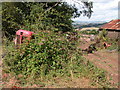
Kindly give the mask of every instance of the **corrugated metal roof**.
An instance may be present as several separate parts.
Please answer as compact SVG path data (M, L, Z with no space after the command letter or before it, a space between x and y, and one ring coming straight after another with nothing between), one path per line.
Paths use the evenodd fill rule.
M120 30L120 19L115 19L117 20L113 20L108 23L103 25L103 26L100 27L100 29L109 29Z

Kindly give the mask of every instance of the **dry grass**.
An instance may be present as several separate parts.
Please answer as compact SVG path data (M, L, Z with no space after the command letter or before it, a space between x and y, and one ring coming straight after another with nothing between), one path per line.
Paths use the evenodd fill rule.
M93 27L89 27L87 28L82 28L81 31L88 30L98 30L100 28Z

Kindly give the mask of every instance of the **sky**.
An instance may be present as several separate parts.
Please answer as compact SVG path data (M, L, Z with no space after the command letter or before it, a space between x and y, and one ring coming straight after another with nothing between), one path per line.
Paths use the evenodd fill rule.
M93 10L92 8L93 12L93 13L90 19L87 17L82 16L82 15L78 18L73 19L71 20L78 21L108 21L106 22L113 20L114 19L118 19L118 9L119 8L117 7L120 7L120 3L119 2L119 6L118 6L118 3L120 0L88 0L93 2ZM68 0L66 1L70 4L71 4L75 3L73 1L81 2L79 1L81 0ZM77 8L80 9L80 5L79 5L76 3Z

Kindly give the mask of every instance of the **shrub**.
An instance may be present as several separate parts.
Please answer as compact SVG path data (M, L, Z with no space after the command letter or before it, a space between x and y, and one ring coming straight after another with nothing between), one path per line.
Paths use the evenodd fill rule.
M31 40L31 41L27 46L26 43L24 43L21 45L20 49L14 49L14 48L8 52L4 60L5 64L9 67L8 71L10 72L14 72L16 76L17 75L21 74L23 75L27 78L29 76L33 76L35 78L43 76L48 74L52 71L63 72L63 71L67 71L69 63L70 63L70 59L74 57L71 56L75 56L76 60L77 59L76 55L78 54L77 48L74 46L77 44L73 44L72 41L70 42L65 38L63 39L61 38L66 36L62 35L58 35L51 33L39 32L39 34L35 35L35 39Z
M38 84L42 82L42 81L54 79L52 78L60 76L62 77L65 76L71 77L71 79L75 76L82 75L89 78L98 83L97 81L101 80L101 83L105 83L106 79L104 71L100 70L95 67L90 63L85 63L86 61L84 57L82 55L81 50L76 47L77 43L77 41L67 39L66 34L61 34L50 32L39 32L39 33L35 35L35 39L31 40L31 41L29 44L23 43L20 48L21 49L17 49L13 48L14 45L9 43L9 44L6 48L7 52L5 57L3 61L4 61L3 72L8 73L16 77L21 85L26 84L33 84L37 83ZM101 85L104 86L106 85Z

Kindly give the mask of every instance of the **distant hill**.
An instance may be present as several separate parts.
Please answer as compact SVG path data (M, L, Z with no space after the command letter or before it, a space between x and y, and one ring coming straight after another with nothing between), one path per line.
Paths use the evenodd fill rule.
M93 21L89 22L85 21L75 21L73 24L73 25L75 29L79 29L89 27L97 27L98 28L107 23L108 22L102 21Z
M96 24L104 23L108 23L105 21L74 21L73 25L74 24L84 24L88 23L86 24L93 23L98 23Z

